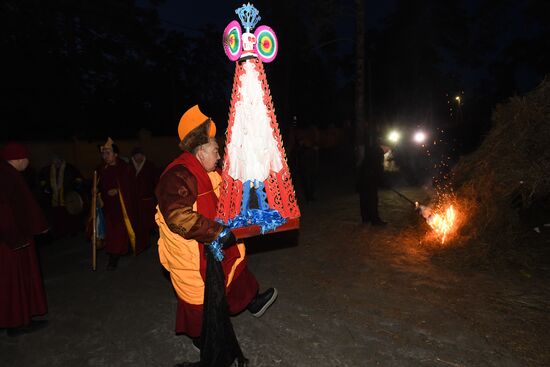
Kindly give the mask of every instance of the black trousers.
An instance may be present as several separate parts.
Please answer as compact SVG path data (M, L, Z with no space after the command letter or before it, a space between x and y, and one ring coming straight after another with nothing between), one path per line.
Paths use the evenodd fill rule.
M363 222L376 222L381 221L378 211L378 188L375 186L367 186L360 189L359 193L360 209L361 216Z

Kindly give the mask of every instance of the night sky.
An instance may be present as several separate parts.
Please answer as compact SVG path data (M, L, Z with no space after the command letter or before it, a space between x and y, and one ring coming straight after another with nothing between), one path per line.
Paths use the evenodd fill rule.
M103 137L109 134L122 137L133 137L139 129L145 128L157 135L172 135L183 110L197 103L222 126L226 123L234 66L223 54L220 35L227 22L238 18L233 11L243 3L235 1L186 2L177 0L157 1L129 1L37 2L25 1L2 1L1 25L4 60L2 91L3 133L1 139L42 140ZM548 48L550 30L542 14L548 14L549 3L542 1L520 1L463 0L454 2L393 0L384 2L365 1L366 50L370 81L365 92L370 102L368 114L377 126L426 124L433 127L444 126L470 132L456 135L473 146L490 127L490 113L496 104L515 94L522 94L537 86L549 69L549 59L540 52ZM253 2L262 16L261 24L272 26L279 38L280 50L276 60L266 67L279 122L284 131L293 116L298 115L302 126L315 125L320 128L354 124L354 2L350 0L323 0L319 1ZM449 112L448 102L458 93L464 95L461 125Z

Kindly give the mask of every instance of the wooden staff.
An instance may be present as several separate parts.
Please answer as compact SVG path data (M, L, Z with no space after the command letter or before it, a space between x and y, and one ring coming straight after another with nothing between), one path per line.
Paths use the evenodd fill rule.
M93 177L92 200L92 270L95 271L96 269L97 237L97 171L94 171Z

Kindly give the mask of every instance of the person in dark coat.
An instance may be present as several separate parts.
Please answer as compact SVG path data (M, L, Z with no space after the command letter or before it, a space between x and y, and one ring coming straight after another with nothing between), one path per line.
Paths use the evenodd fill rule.
M148 160L142 148L137 147L132 150L132 156L130 160L130 172L131 170L135 191L135 206L137 210L136 217L136 254L139 254L149 246L151 233L157 227L155 219L157 201L155 197L155 188L158 182L160 174L155 164Z
M46 232L48 228L46 220L35 198L32 194L22 174L29 164L29 155L26 147L18 143L13 142L5 145L1 151L0 168L0 240L0 328L6 328L9 336L16 336L23 333L35 331L46 325L47 320L31 320L36 316L47 314L47 303L35 245L34 236Z
M362 221L365 224L370 223L376 226L382 226L388 224L380 218L378 210L378 189L383 183L383 177L384 170L383 166L384 158L384 153L379 143L375 140L367 139L368 143L365 148L364 156L359 166L358 183L358 188L360 203L360 209Z
M319 168L319 160L318 147L313 143L313 138L309 137L307 138L303 138L298 141L298 146L296 150L297 170L299 179L305 195L306 202L311 202L315 200L316 186L317 176Z

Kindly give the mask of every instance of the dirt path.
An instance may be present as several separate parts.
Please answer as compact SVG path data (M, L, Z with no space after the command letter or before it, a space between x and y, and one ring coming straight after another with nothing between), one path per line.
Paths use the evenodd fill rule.
M254 366L400 366L435 366L446 367L469 366L550 366L549 299L548 282L531 278L475 272L458 272L432 263L422 237L418 218L403 201L391 192L381 193L381 213L390 225L382 229L359 225L357 195L350 193L336 194L324 191L319 201L301 206L303 216L301 231L270 235L249 241L249 266L255 273L262 287L277 286L280 295L273 307L259 320L246 312L233 318L233 323L244 352ZM171 366L184 360L197 360L198 356L187 337L174 335L175 300L169 282L163 277L154 247L138 257L123 258L116 272L105 272L106 258L100 253L98 271L94 273L89 270L89 246L81 237L55 243L41 250L49 307L49 327L38 332L13 338L0 333L0 366ZM423 191L410 189L404 192L415 199L423 199Z
M301 338L307 355L315 361L304 365L351 366L375 365L390 366L541 366L550 365L548 329L549 325L550 295L548 285L539 280L517 278L516 274L459 273L431 264L429 249L422 243L424 226L407 204L390 191L381 193L381 213L391 224L383 229L358 224L357 196L350 194L302 207L303 219L299 247L292 249L293 254L271 253L276 263L281 256L279 274L297 274L303 281L294 285L295 276L288 278L293 291L293 304L300 309L290 324L296 326L295 335L300 335L299 329L311 329L310 336ZM422 190L410 189L403 192L415 200L422 200L426 197ZM296 347L290 342L287 348L291 350Z

